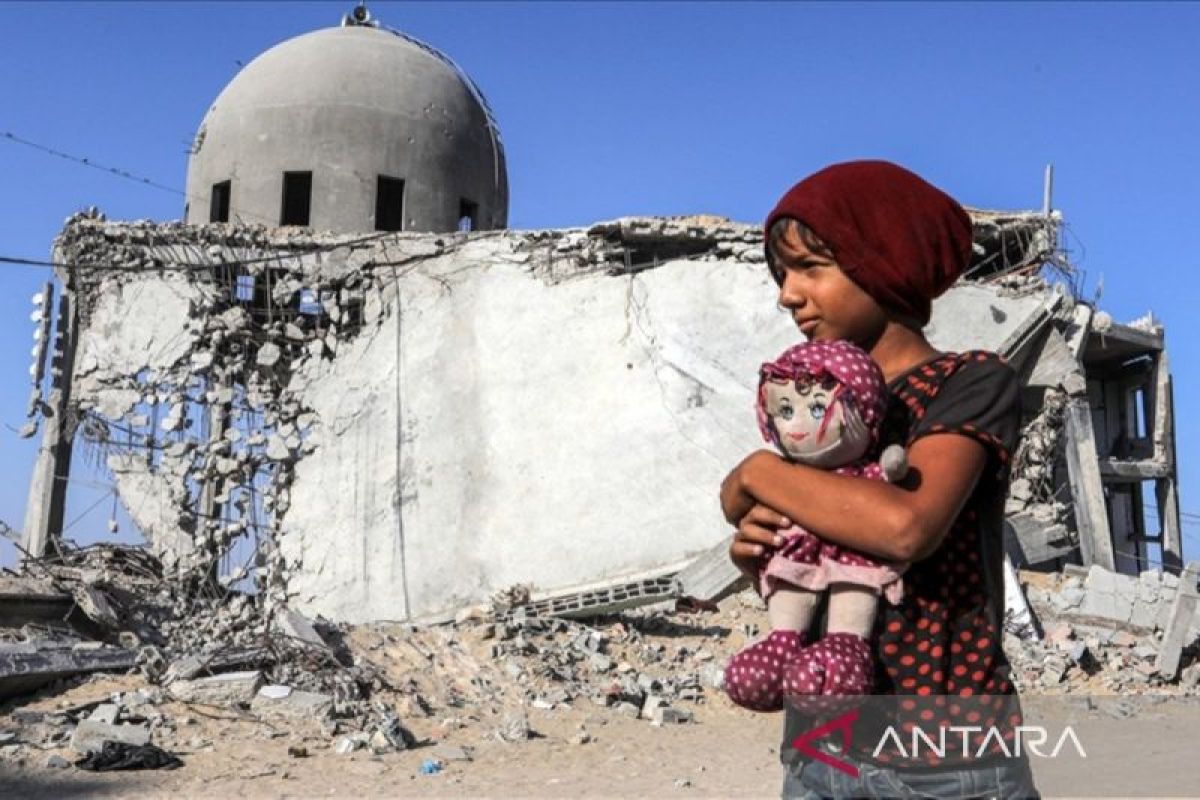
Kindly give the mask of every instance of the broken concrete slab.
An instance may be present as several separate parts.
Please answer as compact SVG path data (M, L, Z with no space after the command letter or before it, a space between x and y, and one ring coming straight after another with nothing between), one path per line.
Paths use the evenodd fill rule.
M102 646L96 648L39 649L20 643L14 645L4 642L0 647L0 699L19 695L61 678L94 672L109 671L120 672L131 668L136 664L137 654L133 651Z
M663 705L656 706L649 716L652 725L659 726L689 723L694 720L694 714L689 710Z
M1169 679L1174 679L1178 672L1183 649L1195 639L1193 629L1197 622L1197 612L1200 607L1200 562L1194 561L1188 564L1180 578L1173 603L1170 618L1155 666L1158 673Z
M99 723L111 725L115 725L122 709L117 704L111 703L104 703L97 706L89 715L88 719Z
M271 716L289 718L321 719L329 716L333 708L333 698L329 695L307 691L293 690L288 687L272 686L264 686L256 694L250 704L251 711L262 716Z
M70 595L54 588L49 582L28 577L19 577L0 575L0 627L16 628L31 622L43 622L60 621L66 618L70 611L73 601Z
M229 705L252 702L263 679L262 673L257 670L226 673L187 680L177 680L170 683L168 689L171 696L184 702L214 705Z
M307 616L290 608L284 608L279 611L274 618L275 629L284 635L313 646L328 649L327 644Z
M151 735L149 729L139 725L115 725L87 719L78 724L71 739L71 747L77 752L84 754L101 751L106 740L136 746L149 744Z

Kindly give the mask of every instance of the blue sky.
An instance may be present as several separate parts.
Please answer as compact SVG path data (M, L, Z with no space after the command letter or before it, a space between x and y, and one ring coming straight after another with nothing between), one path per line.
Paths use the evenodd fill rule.
M861 157L885 157L913 168L969 205L998 208L1039 207L1044 164L1056 164L1055 202L1070 226L1068 242L1090 297L1102 286L1101 305L1121 322L1153 311L1166 325L1179 411L1200 405L1200 282L1193 221L1200 192L1200 65L1195 46L1200 4L888 3L482 3L372 3L376 17L449 53L475 78L496 112L509 157L512 228L566 227L629 214L713 213L758 222L779 194L800 177L830 162ZM0 255L44 258L65 217L93 204L113 218L178 218L184 198L50 156L3 139L4 131L183 190L187 147L207 106L243 63L285 38L337 23L353 3L0 3ZM16 437L26 409L30 300L46 276L36 268L0 267L0 459L0 519L20 528L35 444ZM1182 412L1177 421L1183 509L1200 513L1200 424ZM103 487L78 486L72 493L68 518L98 502L100 506L70 532L84 541L102 530L111 506ZM1185 555L1200 557L1200 523L1186 523ZM11 563L12 549L0 542L0 563Z

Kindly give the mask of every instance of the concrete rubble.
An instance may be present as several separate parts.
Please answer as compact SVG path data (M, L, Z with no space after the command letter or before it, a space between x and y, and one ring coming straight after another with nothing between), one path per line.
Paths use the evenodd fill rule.
M254 670L227 668L191 678L150 677L143 668L130 670L122 691L108 691L71 706L53 698L104 684L97 676L77 675L6 703L0 741L0 761L45 763L50 754L73 759L110 741L154 744L187 760L189 753L213 749L218 733L197 734L197 718L225 718L263 740L283 738L293 759L326 750L339 757L403 757L412 750L412 767L431 759L443 769L470 763L478 747L514 747L543 735L551 720L583 719L578 725L556 727L565 744L584 746L606 736L605 727L625 718L665 732L673 726L703 724L711 713L735 711L721 690L722 668L730 655L767 628L761 600L747 589L724 598L713 611L678 611L664 605L583 620L513 614L511 608L491 606L460 622L435 625L380 623L353 625L308 621L331 654L321 661L314 646L288 652L272 641ZM1178 584L1153 573L1128 581L1095 568L1058 574L1021 571L1020 580L1043 634L1028 640L1007 633L1004 642L1019 690L1026 693L1200 695L1200 651L1194 631L1182 655L1179 677L1165 676L1155 668L1165 637L1162 610L1135 618L1139 602L1170 606ZM1110 604L1112 585L1135 590L1127 606ZM348 671L360 678L356 684L333 678Z

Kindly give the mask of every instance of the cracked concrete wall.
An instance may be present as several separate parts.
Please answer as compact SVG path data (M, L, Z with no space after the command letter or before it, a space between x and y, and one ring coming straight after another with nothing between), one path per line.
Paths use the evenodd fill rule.
M445 612L518 582L552 590L678 563L728 534L719 512L715 488L731 464L761 444L752 413L758 364L796 340L795 328L774 307L775 289L762 265L759 234L746 225L715 232L701 226L617 223L586 230L442 236L300 237L294 232L202 246L214 228L105 226L92 222L64 234L64 252L93 262L134 268L83 274L84 340L92 342L75 396L102 444L122 498L160 553L181 557L180 524L196 517L197 482L252 482L254 475L275 474L262 530L277 560L281 598L306 611L341 620L420 618ZM284 307L306 286L319 297L345 295L348 280L362 296L359 322L311 329L301 316L269 324L242 314L214 274L238 258L255 266ZM276 427L213 441L205 415L236 384L238 403ZM199 552L227 547L240 531L225 519L219 535L197 536ZM153 446L154 458L121 447L130 436ZM324 300L323 325L340 312L336 301ZM145 414L147 397L159 403L152 420ZM286 420L271 416L292 405Z
M314 377L303 396L324 422L314 457L298 464L282 546L285 556L304 565L288 581L302 608L341 619L422 617L486 598L491 592L520 581L547 591L678 562L727 535L714 491L730 465L759 444L751 401L759 362L796 340L792 325L772 308L774 289L760 264L675 261L629 277L593 274L552 285L530 274L526 266L491 257L472 262L460 257L426 261L419 272L445 282L410 277L385 312L386 321L372 337L342 352L329 373Z

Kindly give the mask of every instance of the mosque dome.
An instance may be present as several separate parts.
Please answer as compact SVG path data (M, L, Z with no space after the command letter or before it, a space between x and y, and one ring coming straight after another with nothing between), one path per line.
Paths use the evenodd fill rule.
M247 64L216 98L199 127L188 164L186 221L193 223L225 221L279 225L301 225L338 232L487 230L507 225L508 191L504 152L493 116L478 88L447 56L409 36L375 26L361 5L337 27L319 30L279 43Z

